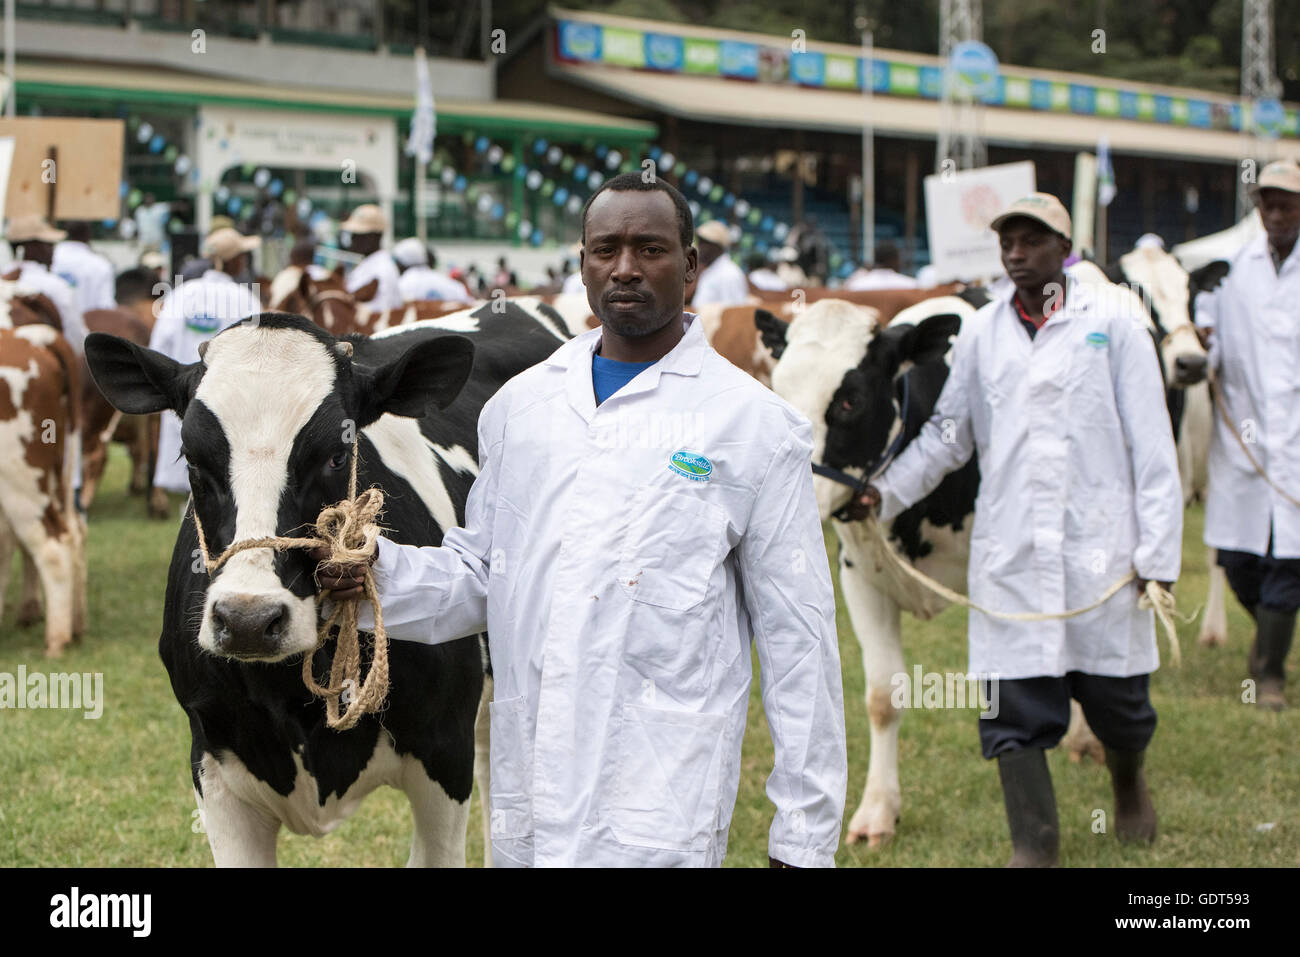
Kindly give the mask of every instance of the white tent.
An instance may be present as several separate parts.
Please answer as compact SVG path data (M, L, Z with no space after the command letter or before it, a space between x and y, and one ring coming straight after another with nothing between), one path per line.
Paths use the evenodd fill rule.
M1229 229L1174 246L1171 252L1189 273L1215 260L1230 260L1244 245L1263 232L1262 222L1257 208L1251 214Z

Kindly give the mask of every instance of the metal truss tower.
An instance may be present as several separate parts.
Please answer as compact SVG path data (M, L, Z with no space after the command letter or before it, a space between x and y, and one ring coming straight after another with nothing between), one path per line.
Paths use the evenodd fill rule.
M982 0L941 0L939 50L944 72L939 129L936 156L936 172L977 168L986 165L987 156L982 134L982 103L968 92L957 88L950 66L950 55L955 45L967 41L982 41ZM945 165L950 160L953 165Z
M1272 0L1243 0L1242 61L1241 72L1242 142L1242 159L1253 159L1261 165L1276 156L1276 142L1261 131L1254 122L1255 105L1260 99L1281 97L1281 85L1275 74L1274 59ZM1252 210L1252 204L1246 191L1247 185L1239 167L1237 196L1238 220L1246 215Z

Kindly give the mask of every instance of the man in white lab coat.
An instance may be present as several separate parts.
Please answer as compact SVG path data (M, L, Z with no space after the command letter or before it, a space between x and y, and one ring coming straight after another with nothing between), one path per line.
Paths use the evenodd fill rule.
M387 217L378 205L364 204L356 208L339 228L349 234L348 249L365 257L348 275L345 281L346 291L355 293L373 280L379 281L373 297L366 302L374 310L398 309L403 305L399 284L400 274L391 254L381 248L383 236L388 227Z
M1218 560L1239 600L1256 621L1256 634L1248 661L1259 707L1284 709L1285 663L1293 638L1300 601L1300 403L1300 193L1300 164L1281 160L1264 168L1251 188L1266 231L1241 248L1220 288L1197 298L1197 325L1210 329L1210 362L1216 373L1233 429L1216 415L1210 451L1204 542L1218 550Z
M847 779L834 601L810 475L811 427L792 407L723 360L703 339L701 323L683 311L684 287L697 270L689 207L673 186L625 173L594 192L584 213L583 276L602 326L565 344L551 358L515 378L487 403L478 422L480 471L466 504L465 528L451 528L439 548L413 548L380 539L374 570L388 635L432 643L488 630L495 685L491 714L491 827L494 864L512 866L718 866L723 859L737 790L751 676L751 636L760 661L763 698L776 753L766 791L777 807L767 850L774 866L833 866ZM320 566L319 582L342 597L354 593L364 566Z
M15 254L21 257L0 269L0 274L11 275L18 271L17 281L20 288L44 294L59 311L64 337L77 355L83 355L86 335L82 313L74 290L66 281L51 270L55 245L67 237L65 231L53 228L38 214L26 214L10 218L5 236Z
M1071 696L1080 701L1091 727L1105 746L1116 802L1115 829L1121 840L1153 840L1157 819L1143 776L1144 753L1157 723L1147 690L1158 660L1152 613L1137 607L1147 579L1170 585L1179 573L1183 510L1176 453L1154 343L1129 301L1065 276L1063 263L1070 250L1070 217L1055 196L1031 193L993 221L1014 291L979 310L954 341L950 373L931 419L863 497L887 521L930 493L947 473L963 465L977 451L981 479L971 537L968 592L974 602L996 611L1056 613L1092 604L1116 581L1133 570L1140 577L1094 611L1068 619L1027 622L991 618L972 609L969 616L970 671L998 682L998 714L979 721L983 755L998 759L1016 866L1051 866L1058 860L1059 832L1054 795L1044 750L1058 743L1069 723Z
M719 220L711 220L696 230L700 271L696 288L691 302L694 309L713 304L734 305L744 304L750 296L749 284L744 271L726 254L731 244L731 235L725 224Z
M67 238L55 246L51 269L72 287L82 314L91 310L115 308L115 273L110 260L89 248L91 230L89 221L79 220L67 223Z
M260 237L242 235L233 228L225 227L208 234L202 252L212 265L199 279L182 282L168 292L156 306L157 316L150 338L150 347L176 361L187 364L199 361L199 346L238 320L262 313L260 297L253 280L251 252L260 246ZM187 464L181 453L181 422L174 412L163 411L154 485L172 492L189 494L190 490Z
M393 247L392 257L400 271L399 290L403 303L422 301L446 301L472 304L475 300L463 284L438 270L436 257L418 238L410 237L399 242Z
M882 243L877 248L873 267L859 269L846 280L843 288L850 291L869 290L904 289L918 288L920 284L917 280L901 272L901 256L897 246L892 243Z

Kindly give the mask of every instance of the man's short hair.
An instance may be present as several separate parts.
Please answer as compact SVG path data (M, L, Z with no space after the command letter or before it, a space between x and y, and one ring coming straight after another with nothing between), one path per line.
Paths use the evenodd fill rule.
M582 238L585 245L586 223L589 208L598 196L607 191L660 191L668 194L676 209L680 238L683 250L691 247L694 234L693 217L689 206L684 196L673 186L657 176L648 181L644 180L640 172L627 172L611 178L603 183L588 199L582 210Z

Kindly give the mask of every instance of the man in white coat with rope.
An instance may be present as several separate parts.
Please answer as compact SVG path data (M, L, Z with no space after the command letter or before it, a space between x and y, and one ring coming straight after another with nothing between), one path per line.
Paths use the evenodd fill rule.
M432 643L488 631L492 664L490 821L494 864L508 866L719 866L738 789L751 680L751 643L757 654L776 763L766 789L776 808L767 849L772 866L833 867L845 797L847 767L834 600L810 468L813 429L796 410L716 354L704 338L699 319L682 311L685 288L699 270L688 204L673 186L631 172L606 181L584 209L582 272L590 304L603 325L564 344L548 359L514 378L486 403L479 419L479 473L467 499L464 527L448 529L442 546L417 548L379 539L373 574L388 637ZM366 565L320 565L317 581L340 598L358 594ZM371 627L370 606L362 606L360 627Z
M885 522L927 495L977 450L981 477L972 530L968 576L970 601L995 613L1036 613L1033 620L1004 619L972 609L969 616L970 671L998 684L998 714L980 718L981 748L986 759L997 758L1013 847L1010 866L1052 866L1058 862L1059 824L1045 749L1055 746L1068 728L1071 696L1080 701L1089 723L1105 746L1116 802L1115 830L1121 840L1153 841L1157 820L1143 774L1144 755L1157 723L1148 680L1159 663L1152 612L1138 607L1148 580L1171 586L1180 568L1182 506L1177 459L1156 352L1143 316L1104 288L1067 278L1062 267L1071 247L1069 214L1055 197L1037 192L1017 201L992 222L1014 290L983 307L961 331L953 346L950 372L932 417L918 436L857 500L856 515L877 504Z
M1237 598L1255 620L1256 634L1248 659L1249 674L1256 682L1256 705L1273 710L1284 709L1285 661L1292 643L1300 601L1300 381L1300 230L1300 166L1292 159L1265 166L1251 189L1266 231L1239 250L1221 287L1197 299L1197 325L1208 330L1217 410L1210 450L1204 542L1218 550L1218 559Z

